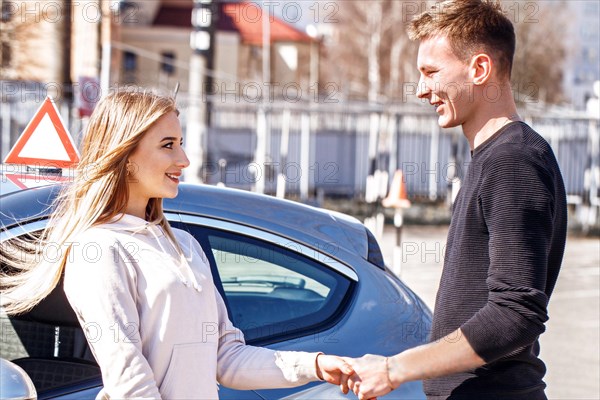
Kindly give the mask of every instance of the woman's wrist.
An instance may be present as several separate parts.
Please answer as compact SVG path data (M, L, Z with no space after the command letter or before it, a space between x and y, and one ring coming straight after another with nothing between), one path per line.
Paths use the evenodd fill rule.
M315 363L316 375L319 380L324 381L324 379L321 372L319 364L319 357L325 354L321 352L319 352L316 357L315 359Z

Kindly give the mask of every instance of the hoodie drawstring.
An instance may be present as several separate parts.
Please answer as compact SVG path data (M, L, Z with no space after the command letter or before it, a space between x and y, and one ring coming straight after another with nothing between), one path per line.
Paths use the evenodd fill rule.
M176 272L183 284L188 287L191 287L200 292L202 291L202 287L198 282L195 275L192 270L187 259L183 253L179 251L179 250L168 236L164 232L160 226L154 224L148 223L146 227L150 232L158 243L162 251L167 254L172 254L163 247L159 236L156 234L155 229L158 230L169 243L175 252L175 254L179 254L179 260L176 264Z
M163 253L173 259L174 263L167 263L169 267L186 287L192 288L199 292L202 292L202 287L199 283L185 255L175 245L169 236L167 236L160 226L155 223L146 221L138 217L126 214L121 214L115 218L113 222L103 225L103 228L119 231L129 231L132 235L143 234L148 231L157 243ZM164 247L159 233L167 240L179 259L173 257L173 253Z

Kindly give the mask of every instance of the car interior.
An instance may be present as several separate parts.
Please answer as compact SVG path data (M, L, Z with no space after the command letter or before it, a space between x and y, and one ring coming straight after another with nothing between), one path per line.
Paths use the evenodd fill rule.
M87 343L85 336L74 312L70 306L64 293L61 280L58 286L41 302L28 313L16 316L8 316L4 313L0 316L2 333L2 344L0 352L0 357L10 360L25 370L34 383L38 394L62 387L100 378L101 374Z

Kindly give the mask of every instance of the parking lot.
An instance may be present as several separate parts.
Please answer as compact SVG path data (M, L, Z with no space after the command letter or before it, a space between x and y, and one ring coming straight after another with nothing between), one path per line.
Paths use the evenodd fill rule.
M600 239L580 237L576 235L569 235L562 270L549 307L550 320L547 324L546 333L541 336L541 357L546 363L548 370L545 380L548 386L546 393L549 399L600 399ZM399 276L433 308L443 262L443 256L447 231L448 227L424 226L405 226L402 232L402 267ZM395 229L391 226L387 226L381 243L386 263L392 266L393 248L395 241Z

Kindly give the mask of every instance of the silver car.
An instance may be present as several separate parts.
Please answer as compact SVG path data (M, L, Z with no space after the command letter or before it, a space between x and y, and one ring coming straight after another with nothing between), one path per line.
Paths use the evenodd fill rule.
M209 258L216 286L225 300L230 318L244 333L247 343L282 350L317 351L355 357L368 353L391 355L426 342L431 323L431 313L419 298L385 267L380 247L371 233L357 220L349 216L263 195L212 186L181 184L178 197L164 200L165 213L173 226L187 230L199 241ZM91 355L83 333L59 285L56 290L28 314L15 317L2 316L0 356L22 367L33 381L40 399L73 399L94 398L102 386L100 371ZM49 205L60 187L54 185L25 190L13 190L4 178L0 203L0 241L43 229L50 211ZM352 394L345 397L335 385L313 383L298 388L270 390L240 391L220 387L220 399L312 399L355 398ZM397 389L384 398L407 399L424 399L421 382L412 382Z

